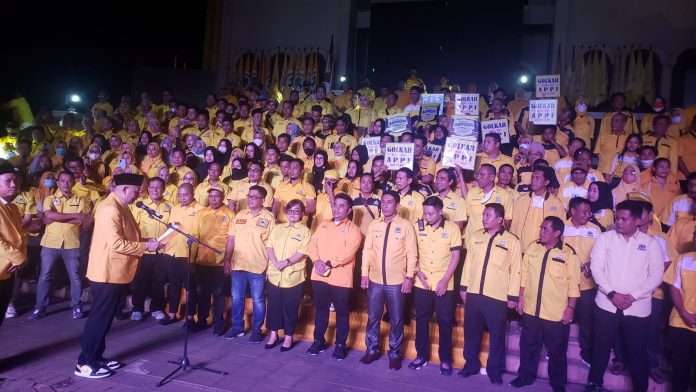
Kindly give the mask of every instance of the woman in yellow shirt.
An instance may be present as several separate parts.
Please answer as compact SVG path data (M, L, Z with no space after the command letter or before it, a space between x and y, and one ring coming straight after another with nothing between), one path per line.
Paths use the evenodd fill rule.
M611 174L605 173L604 176L606 182L616 186L619 183L624 169L628 164L638 165L639 158L639 154L638 152L643 143L643 140L641 136L637 134L631 134L625 141L623 149L612 159Z
M590 201L592 215L589 221L599 226L602 231L606 231L612 228L614 219L613 208L614 206L612 193L609 184L599 181L595 181L589 185L587 197Z
M266 244L269 261L267 270L268 288L268 300L266 318L266 326L271 332L264 349L272 349L281 341L277 331L283 328L285 335L280 351L287 351L293 348L293 339L302 292L302 284L306 279L306 258L309 241L311 236L310 231L301 221L305 210L303 203L297 199L293 199L284 207L289 222L275 225L268 237Z

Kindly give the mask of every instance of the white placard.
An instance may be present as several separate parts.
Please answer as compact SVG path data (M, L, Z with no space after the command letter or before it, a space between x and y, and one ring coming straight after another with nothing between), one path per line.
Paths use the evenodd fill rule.
M443 146L435 144L429 143L425 146L425 155L426 155L437 161L440 156L441 152L442 152Z
M560 97L560 75L538 75L536 78L536 98L555 98Z
M538 100L531 100L529 104L529 121L534 124L541 125L557 125L557 108L558 104L557 99L540 99Z
M399 134L409 130L409 118L408 113L397 113L399 114L390 115L386 116L387 128L385 133L394 134Z
M500 135L501 139L501 143L505 144L510 142L510 137L508 125L508 120L504 118L502 119L495 119L485 120L481 122L481 131L482 137L489 133L496 133Z
M406 167L412 170L413 169L414 155L414 143L387 143L386 148L384 162L385 166L390 170L397 170L403 167Z
M377 155L381 153L380 143L381 137L362 137L360 143L366 147L368 152L368 156L372 156Z
M477 93L472 94L466 93L456 93L455 96L455 115L479 116L479 103L480 95Z
M451 136L447 138L443 152L442 161L443 166L450 167L460 166L464 169L474 170L475 161L478 144L477 140L473 139L465 138L455 136Z
M479 119L478 115L473 116L459 115L453 115L450 130L450 134L456 136L473 138L477 138L478 134L479 123Z
M437 104L439 107L438 115L443 115L444 111L444 94L423 93L420 97L420 105L427 104Z

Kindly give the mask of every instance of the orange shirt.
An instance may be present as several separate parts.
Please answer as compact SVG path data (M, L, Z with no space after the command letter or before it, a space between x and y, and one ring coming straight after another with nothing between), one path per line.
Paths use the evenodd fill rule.
M358 227L347 218L337 224L332 220L322 222L312 236L309 244L308 255L311 260L321 260L325 262L331 262L332 268L328 276L326 277L318 275L313 268L311 279L317 281L321 281L334 286L351 288L353 281L353 272L357 251L362 241L362 236Z

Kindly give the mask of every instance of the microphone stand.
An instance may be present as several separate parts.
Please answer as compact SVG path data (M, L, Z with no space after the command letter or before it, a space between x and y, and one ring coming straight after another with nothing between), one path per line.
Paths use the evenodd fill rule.
M188 256L186 270L185 284L186 290L185 323L189 322L191 302L190 301L191 296L190 293L191 288L190 275L192 250L192 244L196 243L209 249L216 254L222 254L222 252L214 248L208 244L189 234L181 230L174 225L163 221L153 214L148 214L149 218L157 221L164 225L168 228L182 235L187 238ZM184 343L183 355L178 360L174 361L171 360L167 363L178 365L176 369L159 381L156 386L160 387L172 380L174 375L181 370L185 373L189 370L201 370L226 376L228 372L191 364L187 354L188 350L189 327L185 324Z

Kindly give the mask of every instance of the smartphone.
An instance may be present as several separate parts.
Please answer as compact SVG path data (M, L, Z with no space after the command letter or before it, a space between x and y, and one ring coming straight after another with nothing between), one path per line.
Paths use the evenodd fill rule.
M120 159L119 164L119 166L123 169L125 169L126 165L126 163L125 159Z

